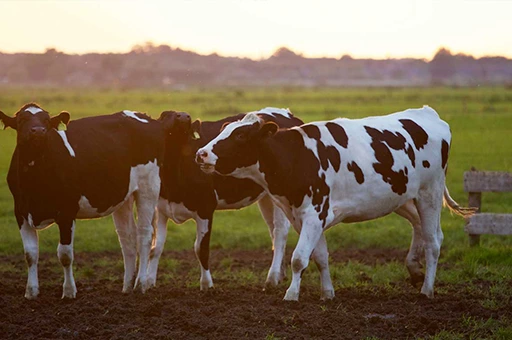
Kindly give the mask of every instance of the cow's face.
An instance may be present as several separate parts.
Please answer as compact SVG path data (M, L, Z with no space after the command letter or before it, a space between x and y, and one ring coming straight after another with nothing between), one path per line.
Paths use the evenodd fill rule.
M69 120L69 113L63 111L58 116L50 117L49 113L36 104L32 103L24 105L13 117L9 117L2 112L0 112L0 118L6 127L10 127L17 130L17 138L19 146L29 144L33 146L43 145L47 135L47 132L51 129L57 129L60 123L68 124Z
M215 172L222 175L230 175L235 173L237 169L243 169L257 163L258 147L261 140L275 133L278 129L278 125L272 122L263 123L261 119L255 114L247 114L242 120L226 125L219 135L205 146L197 151L196 156L196 161L204 172L209 173Z
M158 120L162 122L165 132L175 136L188 136L193 135L191 120L191 118L189 114L185 112L169 111L163 111Z

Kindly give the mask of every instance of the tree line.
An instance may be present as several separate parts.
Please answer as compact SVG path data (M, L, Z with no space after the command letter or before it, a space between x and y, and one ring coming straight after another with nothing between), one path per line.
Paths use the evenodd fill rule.
M190 87L271 86L419 86L442 85L470 86L481 85L512 85L512 60L504 57L487 57L477 58L464 54L454 54L445 48L439 49L432 60L406 58L402 59L358 59L345 55L339 58L307 58L284 47L280 48L269 58L258 60L244 58L220 56L216 54L202 55L166 45L147 44L134 46L129 53L91 53L79 55L64 53L51 48L44 53L0 53L0 86L102 87L128 88L149 87L163 87L180 89Z

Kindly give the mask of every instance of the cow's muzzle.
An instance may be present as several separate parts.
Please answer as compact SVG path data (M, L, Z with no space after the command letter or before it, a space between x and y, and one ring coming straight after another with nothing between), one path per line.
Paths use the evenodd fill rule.
M208 174L213 173L215 170L215 164L209 163L205 161L208 157L208 152L202 149L200 149L196 154L195 160L196 162L199 166L202 171Z

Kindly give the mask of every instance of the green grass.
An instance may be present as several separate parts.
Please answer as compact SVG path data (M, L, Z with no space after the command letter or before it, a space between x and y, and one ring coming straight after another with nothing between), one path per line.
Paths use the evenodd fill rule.
M482 170L512 171L512 90L504 88L489 88L329 89L298 89L292 88L203 90L199 89L187 92L154 90L64 90L28 89L0 89L0 110L11 115L26 102L35 101L54 114L64 110L69 111L74 119L85 116L111 113L125 109L144 111L156 118L162 110L176 109L189 112L194 119L212 120L236 113L254 110L267 106L288 107L305 122L340 117L358 118L370 115L380 115L427 104L433 107L451 126L453 137L447 182L452 195L459 203L467 204L467 194L463 192L462 174L473 166ZM480 249L468 249L466 235L463 231L464 221L444 210L442 217L442 225L445 234L441 262L451 267L448 271L440 270L438 279L453 283L461 278L482 277L498 281L512 276L512 237L483 235ZM329 249L355 248L408 249L412 230L406 220L394 215L370 222L336 226L326 233ZM268 231L255 205L240 211L216 212L211 243L213 249L267 249L271 247ZM75 242L75 252L119 251L119 245L111 217L96 220L78 221ZM0 254L22 254L22 245L13 214L13 202L5 180L0 180ZM369 267L354 262L339 267L333 266L333 275L348 278L342 285L355 283L353 274L363 270L376 282L385 282L407 275L400 263ZM192 249L195 236L194 224L190 222L177 226L170 222L166 249ZM16 138L15 132L8 129L0 132L0 177L5 179ZM512 194L487 194L483 194L483 212L512 212ZM40 252L55 252L58 241L58 228L52 227L40 233ZM297 234L291 230L287 246L292 247L297 243ZM168 263L171 270L177 264ZM247 283L254 279L247 275ZM229 269L229 261L224 265Z

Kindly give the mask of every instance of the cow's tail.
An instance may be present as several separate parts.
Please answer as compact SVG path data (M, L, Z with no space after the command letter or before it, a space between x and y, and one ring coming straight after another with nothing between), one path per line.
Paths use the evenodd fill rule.
M462 207L454 200L452 198L449 193L448 189L445 184L444 193L444 198L443 202L445 206L447 206L450 210L452 212L465 218L468 218L472 216L477 212L478 208L472 207Z

